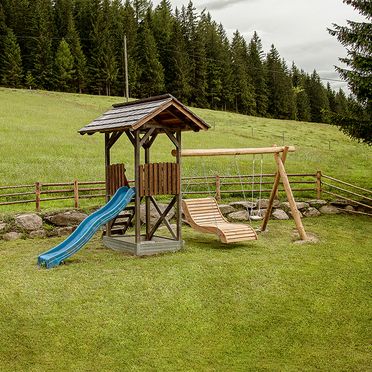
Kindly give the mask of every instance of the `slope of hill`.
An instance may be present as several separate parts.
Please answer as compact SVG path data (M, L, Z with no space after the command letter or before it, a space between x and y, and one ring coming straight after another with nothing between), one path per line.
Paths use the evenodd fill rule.
M23 90L16 90L0 88L0 169L2 185L33 182L39 180L44 182L65 181L74 179L85 180L104 179L103 141L103 135L81 136L76 131L109 108L112 103L122 102L123 98ZM325 173L366 186L370 186L372 175L371 149L367 146L354 142L330 125L251 117L227 112L220 112L194 108L193 111L209 123L212 128L206 133L184 133L183 140L183 148L226 147L256 147L286 144L296 145L298 151L288 157L287 168L289 172L314 172L319 169ZM241 173L250 173L252 169L252 155L238 158L233 157L207 158L203 161L192 159L184 159L184 171L185 175L224 174L236 174L238 167ZM129 176L133 173L133 164L132 146L124 137L114 146L112 162L126 162ZM161 138L154 145L153 161L165 161L171 159L170 152L172 148L168 140ZM264 172L274 169L274 161L268 154L264 159Z

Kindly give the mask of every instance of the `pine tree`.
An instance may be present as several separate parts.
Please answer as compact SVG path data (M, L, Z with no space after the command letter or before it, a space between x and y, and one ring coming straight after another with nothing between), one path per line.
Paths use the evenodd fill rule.
M181 26L177 9L175 19L173 22L172 31L170 39L169 50L170 63L167 70L166 90L185 103L189 102L191 91L189 71L189 63L186 49L186 45Z
M353 138L367 143L372 145L372 86L371 82L372 78L372 42L371 38L372 32L372 7L370 1L362 0L343 0L343 2L352 6L361 14L366 17L366 22L347 21L347 26L340 26L333 23L333 29L328 29L329 33L337 38L347 50L347 58L340 58L340 61L347 65L348 69L336 67L336 69L342 77L347 81L350 88L357 98L362 107L366 112L366 119L361 118L358 112L355 117L332 116L332 122L339 126L341 130Z
M71 82L73 78L74 70L73 71L74 63L74 58L70 50L68 43L63 39L62 39L57 50L55 60L55 85L58 90L64 91L68 91Z
M148 0L133 0L132 3L133 3L133 7L135 11L135 18L138 25L145 17L148 10L151 6L151 2Z
M254 93L254 89L248 73L248 54L247 45L244 39L237 30L234 34L231 46L233 77L236 109L236 111L250 115L254 115L256 111L256 103Z
M269 101L268 112L272 117L283 119L293 119L295 115L294 108L295 107L294 100L294 93L292 87L292 83L284 61L281 60L279 53L273 45L272 45L266 60L268 96Z
M2 54L0 58L1 65L0 69L1 83L9 87L20 87L22 79L23 72L22 71L22 66L21 51L16 38L12 30L8 28L7 34L4 40L3 45L3 50Z
M53 12L51 0L35 0L32 22L33 48L32 58L33 62L33 74L35 77L38 87L50 90L53 85L53 53L52 49L53 33Z
M249 44L248 49L248 62L249 64L248 71L254 88L256 104L256 111L257 115L261 116L265 116L267 112L268 104L267 89L265 76L264 63L263 64L264 55L261 41L258 35L255 31L253 36Z
M150 15L149 13L141 23L138 31L137 42L137 48L136 55L139 68L138 85L139 97L146 97L163 93L165 88L164 83L164 74L162 66L159 60L159 58L154 37L149 26L149 19Z

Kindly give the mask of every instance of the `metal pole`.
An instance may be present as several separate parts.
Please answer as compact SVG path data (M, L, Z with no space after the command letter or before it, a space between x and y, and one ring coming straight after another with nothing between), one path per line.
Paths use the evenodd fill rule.
M129 95L128 70L128 63L127 46L127 42L126 35L124 35L124 54L125 72L125 90L126 100L128 103L129 99Z

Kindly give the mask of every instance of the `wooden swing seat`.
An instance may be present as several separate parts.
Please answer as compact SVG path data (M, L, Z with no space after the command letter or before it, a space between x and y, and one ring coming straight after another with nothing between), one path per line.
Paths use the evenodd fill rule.
M183 211L187 221L193 229L205 233L215 234L219 237L220 241L227 244L232 243L250 240L257 240L257 235L253 228L249 225L232 223L228 222L222 214L215 199L216 198L211 198L189 199L183 200L182 203Z

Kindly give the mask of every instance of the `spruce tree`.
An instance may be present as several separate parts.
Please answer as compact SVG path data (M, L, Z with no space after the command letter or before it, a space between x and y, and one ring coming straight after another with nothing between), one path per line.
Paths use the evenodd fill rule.
M63 39L62 39L59 45L56 53L55 62L55 85L58 90L65 91L69 91L70 84L73 78L74 70L73 71L74 63L74 58L70 50L68 43Z
M371 85L372 76L372 6L370 1L362 0L343 0L343 2L352 6L361 14L366 17L366 22L347 21L347 26L340 26L333 23L333 29L328 29L329 33L337 38L347 50L347 58L340 58L340 61L346 64L348 68L335 67L341 77L347 81L350 89L354 93L365 112L365 119L361 118L358 113L353 117L345 117L341 115L336 115L332 117L332 122L340 127L342 131L357 140L372 144L372 83Z
M141 23L138 31L136 55L139 68L138 85L138 93L139 97L146 97L163 93L165 89L164 82L164 75L163 68L160 62L154 37L149 26L150 16L149 13Z
M33 10L32 23L33 46L32 54L33 66L33 74L35 77L38 88L51 89L53 85L53 52L52 48L53 38L53 12L51 0L35 0L35 2Z
M256 31L255 31L253 36L249 44L248 49L248 60L249 64L248 71L254 88L256 104L256 111L257 115L261 116L265 116L267 112L268 104L267 90L265 74L264 63L263 64L264 55L261 41Z
M4 40L3 45L3 49L2 54L0 58L0 70L1 84L10 87L20 87L23 73L22 66L21 51L16 38L12 30L8 28L7 34Z

